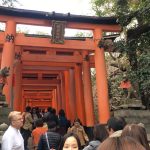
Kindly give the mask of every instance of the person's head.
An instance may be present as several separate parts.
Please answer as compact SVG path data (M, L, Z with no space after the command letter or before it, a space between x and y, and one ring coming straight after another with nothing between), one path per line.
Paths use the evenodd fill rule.
M99 150L111 150L109 149L114 150L146 150L142 145L132 138L130 137L110 137L108 138L100 144L100 146L96 149Z
M25 110L27 111L25 112L31 112L31 107L29 106L27 106Z
M36 120L35 123L36 127L43 127L43 120L44 119L40 118Z
M11 126L12 126L17 129L20 129L23 125L23 118L21 112L15 111L13 111L9 113L8 118L10 122Z
M40 111L44 114L45 113L45 109L43 109Z
M48 130L52 131L56 131L56 122L54 121L49 121L48 123L47 121Z
M102 125L98 124L94 126L93 132L94 140L100 140L98 141L103 142L109 135L107 130L105 126L106 125Z
M60 145L59 150L70 150L68 149L75 150L80 150L81 148L81 144L79 139L77 135L71 132L70 132L66 134L65 134L61 141Z
M65 117L65 113L63 109L60 109L59 112L59 116Z
M51 113L54 115L56 115L56 109L52 108Z
M36 108L32 108L32 114L36 114Z
M125 127L126 123L124 118L120 117L112 117L107 121L107 125L108 131L110 135L114 132L120 130L121 130Z
M129 136L133 138L141 144L148 150L150 150L149 144L148 143L147 134L145 128L137 124L130 124L126 126L123 130L121 135L122 137Z
M79 127L81 124L81 122L79 118L77 118L73 121L75 122L73 123L75 127Z
M53 107L48 107L47 110L47 112L51 112L52 108Z

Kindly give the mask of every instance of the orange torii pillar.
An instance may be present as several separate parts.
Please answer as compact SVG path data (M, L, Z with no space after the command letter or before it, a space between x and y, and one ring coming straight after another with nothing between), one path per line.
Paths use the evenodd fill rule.
M53 95L52 103L52 107L56 109L57 111L57 90L55 89L54 88L52 93Z
M32 107L33 105L33 99L29 99L31 100L26 101L26 106L28 106Z
M65 85L65 99L66 97L65 102L65 107L67 119L69 119L70 121L71 117L71 112L70 114L71 110L69 106L69 79L68 81L69 77L69 72L68 71L64 71Z
M57 84L57 108L56 112L58 113L62 106L62 102L60 101L62 101L61 98L61 93L60 84Z
M21 111L21 93L22 95L21 91L22 85L21 87L22 83L21 80L22 82L22 67L21 60L17 60L16 58L14 66L14 82L13 80L14 84L13 87L14 85L14 100L13 109L19 111Z
M82 77L82 68L81 64L76 64L75 67L75 77L76 93L76 104L77 116L81 121L83 125L86 125L85 120L85 115L84 100L83 86Z
M94 31L95 47L95 61L96 77L97 90L98 98L98 102L99 118L99 122L102 123L107 123L108 118L109 120L110 114L109 106L108 93L107 76L107 74L105 60L104 50L103 48L99 48L98 45L99 40L102 38L102 30L100 29L95 29Z
M51 105L52 103L51 107L55 106L54 105L55 97L55 93L53 88L52 93L52 101ZM48 105L47 107L49 107Z
M60 109L64 109L62 110L66 111L65 106L65 82L64 73L61 73L60 76L61 82L61 86L62 100L62 108Z
M90 64L88 59L89 55L88 57L88 52L84 51L83 54L83 77L84 93L84 100L85 110L86 122L86 126L91 127L94 125L94 108L92 96L92 92L91 77Z
M26 101L24 93L24 89L22 87L22 93L21 91L22 95L21 106L21 111L24 112L25 110L26 104L25 100Z
M10 67L10 71L9 74L10 74L7 79L7 84L5 86L3 91L6 96L6 99L9 105L12 107L13 105L12 103L13 99L12 95L13 95L12 87L13 71L14 60L15 48L14 49L15 43L14 44L15 40L16 30L16 25L15 21L11 20L9 20L9 22L8 20L6 24L5 35L5 42L3 47L1 63L1 69L5 67Z
M69 104L71 112L71 121L73 122L76 117L77 117L76 112L76 107L75 102L76 98L75 91L75 74L74 69L69 69L69 92L68 90L69 94Z

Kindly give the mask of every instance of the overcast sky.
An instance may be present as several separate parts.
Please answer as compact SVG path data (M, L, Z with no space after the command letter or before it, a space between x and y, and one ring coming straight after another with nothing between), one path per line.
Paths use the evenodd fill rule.
M20 7L18 8L28 9L44 11L46 11L50 12L55 11L57 13L66 13L70 12L71 14L86 15L94 15L94 14L91 8L91 0L17 0L19 1L21 5L17 7Z
M63 14L70 12L68 13L79 15L84 15L93 16L94 14L94 13L91 8L91 0L18 0L20 4L21 5L17 5L17 8L33 10L42 11L50 12L54 11L57 13L65 13ZM26 25L18 25L17 28L17 30L22 31L27 33L28 32L34 34L38 33L36 32L41 32L47 34L51 34L51 28L49 27L44 27L34 26L34 29L32 26ZM65 36L73 36L78 32L83 32L82 30L80 31L70 29L66 29L65 32ZM89 31L85 31L84 29L84 33L89 33Z

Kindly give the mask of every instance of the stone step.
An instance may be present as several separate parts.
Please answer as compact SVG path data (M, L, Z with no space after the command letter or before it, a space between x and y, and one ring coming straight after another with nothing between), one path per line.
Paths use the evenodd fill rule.
M148 134L150 135L150 124L146 125L145 126L146 130ZM150 136L149 136L149 137L150 137Z
M0 95L0 108L4 107L8 107L8 104L7 104L5 95Z
M127 109L129 110L125 110L121 109L123 110L118 110L114 111L114 116L119 116L124 117L128 124L129 123L143 123L145 127L148 134L150 134L150 111L148 110L133 110Z
M144 110L145 108L145 106L140 104L136 105L138 104L125 104L121 105L117 108L120 109L129 109L136 110L134 109L139 110Z
M134 117L130 116L132 117L124 117L128 123L134 123L132 122L137 123L141 122L145 124L150 124L150 119L147 119L150 117Z
M131 110L129 109L125 110L124 109L120 110L114 111L114 114L117 115L128 117L132 116L133 117L150 117L150 110Z
M12 109L7 107L4 107L0 108L0 124L4 123L8 124L9 123L8 119L8 115L11 110L12 112Z

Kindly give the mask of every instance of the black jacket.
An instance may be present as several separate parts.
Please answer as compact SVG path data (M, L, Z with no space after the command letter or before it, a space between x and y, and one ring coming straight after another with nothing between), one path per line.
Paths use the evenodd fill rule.
M47 135L49 143L50 149L53 149L51 148L58 150L60 142L61 142L61 135L55 132L49 132L48 130ZM43 135L41 135L38 145L38 150L49 150L48 147L47 143L46 136L44 133Z

